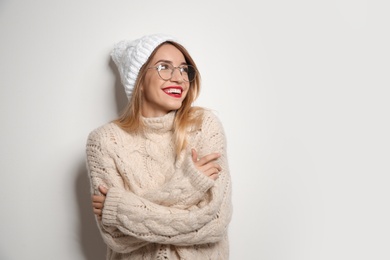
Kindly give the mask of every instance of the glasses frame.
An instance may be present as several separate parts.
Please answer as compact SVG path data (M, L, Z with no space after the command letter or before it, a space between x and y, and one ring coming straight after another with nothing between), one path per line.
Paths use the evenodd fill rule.
M175 69L178 69L182 78L185 82L191 82L195 80L197 73L197 71L194 66L188 64L184 64L177 67L173 66L173 65L168 63L167 65L171 67L171 74L169 78L167 79L163 78L160 73L160 71L163 69L160 67L164 66L164 64L160 64L156 66L149 67L148 69L154 69L157 71L160 78L165 81L170 81L173 76ZM194 75L192 79L190 80L191 79L186 80L183 76L183 67L185 67L192 68Z

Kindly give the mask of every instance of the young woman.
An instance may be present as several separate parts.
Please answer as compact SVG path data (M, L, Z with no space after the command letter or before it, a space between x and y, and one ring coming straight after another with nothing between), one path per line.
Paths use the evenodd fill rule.
M228 167L225 136L222 125L216 116L208 110L192 106L200 91L200 76L193 60L185 48L170 36L157 34L145 36L135 41L117 43L112 53L112 57L118 68L129 102L125 110L119 118L98 128L90 133L87 143L87 163L91 186L93 207L101 234L107 246L107 259L152 259L225 260L229 258L228 227L232 215L231 198L231 181Z

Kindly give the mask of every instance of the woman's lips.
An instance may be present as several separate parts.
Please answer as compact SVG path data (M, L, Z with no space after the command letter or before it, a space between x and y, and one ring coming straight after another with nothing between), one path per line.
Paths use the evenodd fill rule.
M168 95L176 98L180 98L182 96L183 88L179 86L168 86L170 87L163 88L163 91Z

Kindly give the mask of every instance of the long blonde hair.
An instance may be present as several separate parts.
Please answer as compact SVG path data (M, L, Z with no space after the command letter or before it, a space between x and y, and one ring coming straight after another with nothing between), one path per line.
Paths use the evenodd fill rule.
M186 49L182 45L175 42L168 41L163 43L155 49L141 69L136 80L133 92L127 105L120 115L118 119L114 120L115 123L124 130L130 133L135 133L141 131L144 126L141 117L142 91L140 86L142 85L147 71L151 61L159 47L160 47L164 44L171 44L177 48L184 55L186 63L195 67L198 72L197 67L194 61ZM174 133L175 149L176 155L186 148L187 142L187 132L193 127L198 128L202 121L202 116L203 108L191 106L198 97L200 92L200 86L201 80L199 71L192 82L190 82L190 86L186 97L183 101L182 106L176 111L173 128Z

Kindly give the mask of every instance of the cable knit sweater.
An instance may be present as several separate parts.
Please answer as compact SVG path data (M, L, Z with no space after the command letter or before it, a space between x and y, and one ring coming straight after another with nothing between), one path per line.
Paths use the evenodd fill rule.
M160 118L142 118L146 126L144 132L137 134L130 134L124 131L114 123L109 123L91 132L87 142L87 165L93 194L99 194L98 186L103 185L109 189L103 209L102 219L98 224L102 237L107 245L107 260L127 259L136 260L162 259L211 260L228 260L229 250L227 232L232 213L231 202L231 182L227 160L225 135L219 120L211 111L204 111L202 128L189 130L188 145L177 158L174 151L173 130L174 111ZM219 152L221 156L218 161L222 168L219 178L214 181L196 169L191 157L191 147L198 151L199 158L213 152Z

